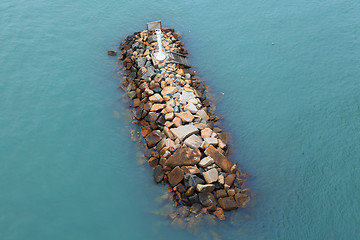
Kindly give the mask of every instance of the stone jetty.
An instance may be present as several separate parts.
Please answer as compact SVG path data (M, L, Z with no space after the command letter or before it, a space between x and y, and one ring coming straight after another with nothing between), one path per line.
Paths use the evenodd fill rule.
M197 216L201 214L216 216L220 220L225 220L226 212L245 207L250 199L244 186L245 176L238 170L237 165L229 160L229 133L222 130L217 123L219 119L212 110L213 108L206 96L206 86L191 68L174 62L166 61L158 62L154 56L158 50L156 36L153 31L144 30L127 36L120 46L121 53L118 57L122 62L125 77L121 86L126 92L131 101L131 107L134 122L140 126L145 148L144 155L153 173L153 180L157 183L168 184L172 195L173 204L177 207L177 211L170 214L174 222L192 215ZM163 49L168 52L176 53L185 58L188 54L174 29L162 29ZM117 55L116 51L109 51L108 55Z

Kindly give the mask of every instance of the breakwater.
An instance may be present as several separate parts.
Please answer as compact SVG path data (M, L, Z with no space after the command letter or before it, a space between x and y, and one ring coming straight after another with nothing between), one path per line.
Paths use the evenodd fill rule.
M174 29L162 29L162 46L167 53L168 57L165 61L157 61L155 57L158 50L158 42L154 31L143 30L127 36L120 46L121 53L118 59L122 61L125 77L121 85L131 100L131 108L135 124L140 125L144 144L144 155L149 165L153 170L153 180L157 183L168 184L171 192L174 205L178 207L177 211L168 215L175 221L193 215L209 214L221 220L225 220L225 212L245 207L251 198L247 195L248 189L244 187L245 177L233 162L229 161L229 133L222 130L216 123L219 119L212 110L214 109L206 97L206 86L191 68L186 59L188 54ZM177 59L169 59L169 55L176 55ZM115 51L109 51L108 55L116 55Z

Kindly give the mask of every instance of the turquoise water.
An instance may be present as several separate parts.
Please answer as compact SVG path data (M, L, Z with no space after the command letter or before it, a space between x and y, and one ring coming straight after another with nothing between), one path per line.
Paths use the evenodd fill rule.
M360 127L360 38L360 2L347 0L333 1L203 1L82 1L16 1L2 0L0 4L0 203L0 239L169 239L255 239L357 239L360 235L360 171L359 131ZM250 208L236 212L226 223L203 228L198 235L191 235L185 230L176 230L168 226L168 221L159 215L158 211L162 206L157 199L166 189L151 182L151 172L147 166L139 164L139 147L129 139L131 126L119 86L117 58L107 56L106 51L117 47L119 42L129 33L143 29L146 22L159 19L166 25L181 32L193 64L217 97L217 111L223 118L224 129L233 132L233 161L237 161L252 176L249 181L253 196Z

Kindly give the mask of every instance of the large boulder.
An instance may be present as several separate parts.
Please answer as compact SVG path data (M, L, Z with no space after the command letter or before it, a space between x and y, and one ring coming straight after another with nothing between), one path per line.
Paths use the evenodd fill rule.
M187 166L191 165L192 166L197 164L200 160L201 154L199 149L193 149L186 147L185 148L181 148L175 151L173 155L169 157L165 163L166 166L173 168L177 166Z
M227 172L231 172L231 168L233 165L233 163L229 160L212 145L211 145L205 150L205 154L208 156L209 156L214 159L215 164Z

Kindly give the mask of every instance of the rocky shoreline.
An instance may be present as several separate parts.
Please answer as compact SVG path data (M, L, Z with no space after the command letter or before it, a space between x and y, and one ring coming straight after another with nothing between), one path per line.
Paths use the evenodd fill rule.
M153 54L158 50L157 46L156 35L148 30L144 30L127 36L120 46L121 53L118 58L123 64L125 77L121 86L127 93L132 102L130 106L133 114L133 122L141 126L141 134L144 138L144 155L149 165L153 170L153 178L156 183L168 184L172 195L173 204L179 208L168 216L175 222L192 215L197 216L204 214L215 216L220 220L225 220L224 211L229 211L245 207L251 198L247 195L248 189L243 187L246 178L228 158L229 152L229 132L224 132L215 123L220 119L212 112L213 108L206 97L206 86L191 68L172 62L163 61L158 63ZM165 51L178 53L184 56L188 55L174 29L162 29L162 44ZM117 55L116 51L108 51L108 55Z

